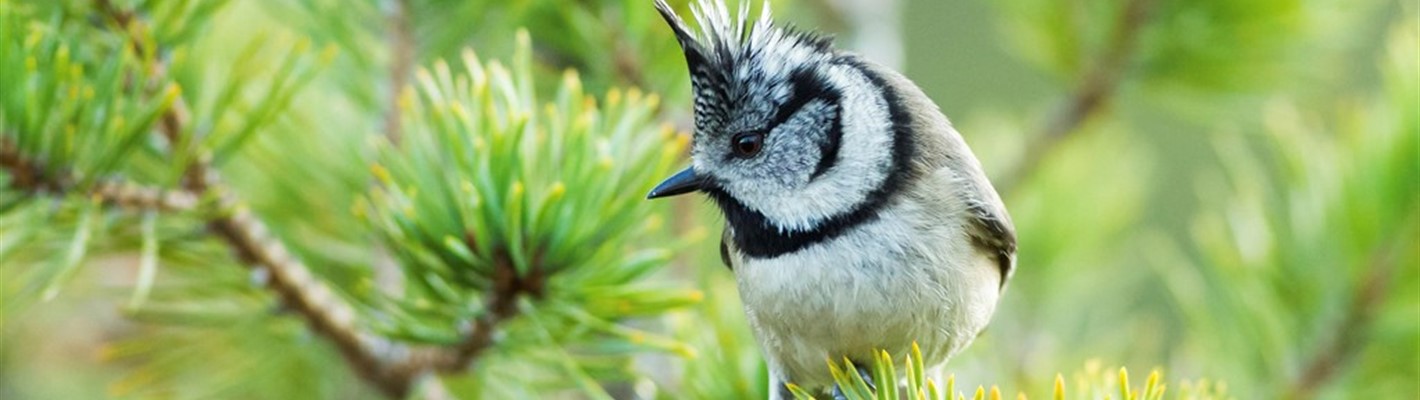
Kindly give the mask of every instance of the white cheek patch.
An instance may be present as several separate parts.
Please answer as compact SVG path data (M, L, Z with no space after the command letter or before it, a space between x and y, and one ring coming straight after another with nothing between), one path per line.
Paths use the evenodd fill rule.
M882 185L890 173L892 164L893 129L888 106L881 92L857 69L842 65L830 65L824 75L833 87L841 89L840 107L842 132L837 162L826 172L806 185L792 189L756 182L733 182L726 188L729 193L748 207L762 214L783 233L787 231L810 231L825 219L853 211L868 198L869 194Z

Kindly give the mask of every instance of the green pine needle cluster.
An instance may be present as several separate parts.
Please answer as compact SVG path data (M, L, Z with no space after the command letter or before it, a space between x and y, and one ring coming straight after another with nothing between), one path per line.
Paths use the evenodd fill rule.
M390 321L392 334L423 341L450 342L459 333L448 324L481 312L477 298L517 280L529 294L552 303L578 304L579 311L565 310L561 318L587 321L603 329L614 325L605 319L656 314L696 302L697 292L673 288L635 288L623 286L648 276L672 257L669 249L652 245L645 239L665 231L660 219L642 198L659 177L669 173L687 144L685 137L651 122L659 99L633 90L624 95L613 90L601 104L584 92L575 72L567 72L556 95L550 101L539 101L533 89L528 35L522 34L511 66L478 60L470 50L462 60L463 69L455 74L443 60L417 73L417 90L406 92L399 106L405 110L405 135L398 144L379 138L377 163L371 166L379 186L368 196L368 206L355 211L370 221L406 269L409 285L398 303L399 317ZM678 348L666 341L649 341L667 348ZM615 328L604 333L627 334Z
M920 350L915 343L910 354L896 357L884 351L879 351L868 370L871 382L857 372L859 368L846 358L841 363L830 361L828 366L843 397L852 400L1002 400L1002 389L994 384L988 388L980 385L972 393L958 390L955 376L948 376L942 385L927 375ZM1152 371L1140 387L1132 385L1127 368L1119 368L1117 374L1108 374L1115 369L1101 367L1099 360L1090 360L1082 370L1073 374L1073 383L1068 385L1063 375L1056 374L1049 398L1056 400L1077 399L1161 400L1168 399L1191 400L1217 400L1232 399L1227 393L1227 384L1202 380L1195 382L1180 382L1177 389L1170 393L1159 370ZM811 400L816 398L811 393L791 383L788 387L797 400ZM904 369L900 374L894 367L900 359ZM1016 399L1025 400L1029 398L1024 392L1017 394ZM874 384L893 381L892 385Z
M586 93L577 74L567 70L552 98L540 101L533 81L530 36L521 32L510 64L481 60L467 50L456 68L441 60L416 73L414 87L400 97L404 133L398 142L377 138L375 163L371 167L377 185L353 210L371 225L402 266L406 283L397 297L391 295L377 326L384 334L414 342L455 345L469 334L467 323L498 313L500 318L527 316L508 327L501 352L550 353L569 362L564 364L579 388L597 394L597 381L617 372L587 373L584 368L619 368L616 361L636 350L657 350L692 358L694 351L677 340L620 324L622 319L653 316L695 304L703 297L698 290L647 282L646 278L670 261L678 241L668 236L657 204L645 202L644 195L659 178L669 175L688 145L688 136L654 123L659 97L636 90L613 90L599 98Z
M141 152L160 115L171 106L180 93L179 86L164 82L150 82L150 75L144 65L152 62L121 43L107 43L97 46L79 46L65 40L64 34L49 26L31 24L11 6L0 8L0 70L0 87L6 88L0 95L0 125L5 127L4 137L16 151L37 156L36 175L67 169L72 186L89 187L98 179L119 172L131 154ZM134 91L151 91L154 96L134 96ZM14 180L33 179L37 177L9 176ZM6 203L12 204L19 199L10 198Z

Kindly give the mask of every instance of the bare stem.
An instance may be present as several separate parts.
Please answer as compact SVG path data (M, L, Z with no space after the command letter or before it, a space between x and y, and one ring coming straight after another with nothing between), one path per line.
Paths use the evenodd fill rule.
M389 33L390 58L389 83L384 120L384 133L392 143L399 144L402 135L401 114L399 103L400 93L407 84L416 60L416 43L410 19L411 7L410 0L388 0L392 7L387 16Z
M175 191L145 186L119 180L107 180L96 183L87 193L98 198L104 204L134 209L179 212L194 210L198 204L198 198L185 191ZM35 194L45 193L59 195L74 192L75 180L67 175L45 171L39 162L25 157L10 137L0 137L0 168L6 171L12 178L11 188Z
M53 178L54 174L46 169L43 164L35 160L25 158L20 152L16 143L7 136L0 137L0 168L6 169L11 176L11 186L17 189L32 192L40 192L59 193L64 191L70 183Z
M1028 146L1019 163L995 183L1001 193L1010 193L1021 184L1032 177L1040 167L1043 158L1047 157L1071 134L1078 131L1082 125L1108 105L1126 74L1128 65L1135 50L1139 34L1148 21L1153 0L1128 0L1119 16L1109 43L1097 57L1078 85L1054 115L1046 121L1040 132Z
M1361 349L1371 329L1376 315L1386 299L1398 255L1403 251L1410 251L1414 249L1399 249L1402 245L1415 242L1414 235L1400 235L1401 237L1377 248L1370 255L1364 277L1356 285L1345 314L1339 322L1328 331L1335 332L1335 336L1322 344L1315 355L1303 366L1302 372L1291 385L1286 398L1300 400L1315 398L1321 388L1338 375L1347 362ZM1412 213L1408 228L1414 228L1414 222L1420 214Z

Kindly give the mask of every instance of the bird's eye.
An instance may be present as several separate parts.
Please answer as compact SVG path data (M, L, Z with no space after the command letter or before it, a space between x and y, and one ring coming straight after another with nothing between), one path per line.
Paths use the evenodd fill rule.
M763 146L764 133L756 132L745 132L737 134L731 138L731 149L734 154L741 157L751 157L759 153Z

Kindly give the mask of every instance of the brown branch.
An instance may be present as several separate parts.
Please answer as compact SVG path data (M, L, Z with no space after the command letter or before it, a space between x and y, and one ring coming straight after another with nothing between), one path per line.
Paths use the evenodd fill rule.
M645 79L645 75L642 69L642 64L635 53L623 39L625 33L619 32L613 33L613 55L612 60L614 67L615 74L621 78L626 83L634 87L646 87L647 83Z
M544 294L546 282L545 271L535 266L542 264L538 258L533 259L534 268L525 276L519 275L509 255L505 252L494 252L493 262L492 287L486 298L485 311L474 320L463 342L457 345L450 356L439 365L438 369L444 372L452 372L464 369L485 350L492 346L494 339L493 334L502 322L517 315L516 299L518 295L525 294L535 297L540 297ZM472 235L465 235L465 242L470 248L477 249Z
M1376 315L1382 307L1390 288L1390 281L1395 269L1396 259L1400 253L1399 243L1414 243L1414 236L1401 235L1401 237L1375 249L1368 260L1366 274L1355 288L1345 314L1341 320L1327 331L1335 332L1335 336L1321 346L1319 351L1304 365L1302 372L1291 385L1285 398L1299 400L1315 398L1319 390L1338 374L1342 368L1362 347L1368 336ZM1414 222L1416 214L1412 213L1410 220Z
M97 197L103 204L134 209L176 212L195 210L199 202L197 198L186 192L168 190L117 180L100 181L85 191L90 195ZM45 172L41 163L22 154L17 145L9 136L0 137L0 168L6 171L12 178L11 187L33 195L48 194L59 195L76 192L76 180L67 174Z
M632 40L629 40L629 35L623 23L610 23L603 39L610 45L610 59L612 67L612 74L624 84L634 87L647 88L649 84L641 57L637 52Z
M607 30L599 37L609 49L609 56L605 60L610 62L611 68L609 74L619 83L633 87L646 88L649 83L644 70L644 65L625 29L618 24L609 22ZM535 58L542 64L559 68L573 69L585 71L591 69L586 63L587 60L580 58L573 52L563 51L559 48L538 46L533 49ZM575 7L588 7L584 3ZM598 59L594 61L603 61L603 59Z
M58 193L63 192L65 188L72 183L67 180L63 181L53 178L42 162L23 157L16 143L12 140L10 135L0 136L0 168L7 170L11 177L11 186L27 192L41 192Z
M106 205L169 212L183 212L197 209L200 195L208 191L219 191L218 212L206 218L213 232L232 248L241 263L268 272L267 286L276 292L282 303L298 312L317 333L332 340L361 376L391 397L403 397L417 376L443 360L442 349L412 349L382 337L363 332L355 324L355 311L319 280L277 240L271 236L265 226L231 196L224 193L208 177L195 181L191 188L175 191L118 181L100 182L85 191ZM12 176L11 187L36 195L62 195L81 190L66 173L38 173L37 162L24 156L10 138L0 136L0 167Z
M392 144L397 144L401 141L402 131L401 110L399 104L401 93L407 85L416 60L416 44L410 16L411 10L410 0L391 0L392 9L387 17L389 26L390 58L389 84L384 121L384 132Z
M167 212L183 212L197 209L199 202L199 198L185 191L175 191L118 181L113 182L100 182L95 188L91 190L91 194L98 196L107 204L133 209L152 210Z
M400 343L364 331L356 325L356 311L325 284L314 276L308 267L292 255L280 241L270 235L266 226L244 207L239 207L231 195L224 193L218 196L220 206L232 212L211 219L208 223L211 230L231 247L241 261L252 268L266 271L268 275L267 286L276 293L283 304L297 312L317 334L330 340L361 377L389 396L399 398L407 394L413 381L425 369L419 366L426 350L418 352ZM212 188L210 181L200 184Z
M310 272L310 268L294 257L281 241L269 234L269 228L251 213L220 181L220 177L207 158L198 158L186 166L182 184L185 191L199 197L215 193L217 211L207 221L210 230L225 242L244 265L268 273L267 287L276 293L282 304L296 311L316 333L331 340L357 373L390 397L405 397L415 379L424 369L417 360L425 360L433 350L423 349L419 354L400 343L364 331L355 323L356 311ZM183 128L189 124L189 111L180 95L160 117L159 132L174 148L182 143ZM131 18L125 18L113 6L100 6L117 21L126 24L136 22ZM156 80L164 73L165 63L156 62L152 73ZM132 43L142 43L138 38L129 38ZM131 33L131 28L124 25L124 31ZM102 5L109 0L97 0Z
M437 360L444 358L436 348L414 348L365 331L357 325L355 309L310 272L310 268L294 257L282 242L270 234L267 226L247 209L220 181L220 175L212 168L208 159L202 157L187 166L183 184L184 189L197 196L217 195L216 208L225 211L213 215L207 222L210 230L225 242L245 265L268 273L267 287L276 293L281 302L302 317L313 331L331 341L359 376L391 398L403 398L408 394L414 382ZM160 130L175 146L187 121L185 103L179 98L170 110L163 115Z
M1054 151L1068 136L1077 131L1092 117L1109 105L1126 73L1128 65L1136 48L1136 43L1142 29L1148 21L1153 4L1152 0L1128 0L1115 23L1114 31L1107 46L1085 74L1079 84L1054 115L1046 121L1040 132L1028 146L1020 161L997 181L996 186L1001 193L1010 193L1021 184L1029 179L1039 170L1042 160Z
M331 340L359 375L391 397L404 397L415 377L423 369L410 366L416 358L412 350L396 342L362 331L355 323L356 311L322 282L315 278L308 267L294 257L280 241L269 234L269 229L221 185L219 176L206 158L198 158L186 166L182 186L191 195L200 197L215 193L217 213L213 213L207 221L209 228L231 248L240 261L251 268L265 271L268 277L267 286L275 292L282 303L302 316L315 332ZM183 97L179 97L161 117L159 131L172 147L183 143L181 135L188 123L189 113ZM134 36L133 24L139 23L131 13L120 11L107 0L95 0L101 11L119 26L136 46L144 41ZM154 65L154 79L163 72L163 62Z
M134 26L133 21L135 20L134 13L130 11L120 9L113 4L110 0L94 0L95 6L99 9L101 16L107 18L118 27L122 30L125 35L133 36L135 33L129 30ZM129 40L128 43L133 46L137 53L141 55L146 51L143 47L143 41L139 40Z
M402 114L404 110L400 104L402 95L408 85L415 61L416 44L410 18L412 13L410 0L382 0L389 10L386 15L386 23L389 58L389 65L386 98L383 108L383 135L393 146L399 146L402 136ZM390 296L398 297L403 295L402 287L405 277L403 271L392 257L389 249L381 242L372 238L371 244L373 279L376 287L383 293ZM371 178L371 184L377 183Z

